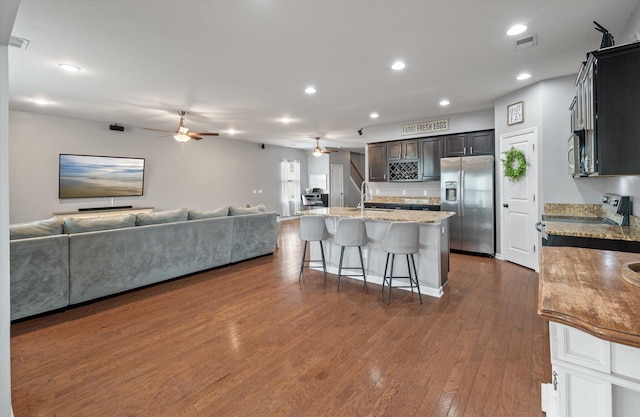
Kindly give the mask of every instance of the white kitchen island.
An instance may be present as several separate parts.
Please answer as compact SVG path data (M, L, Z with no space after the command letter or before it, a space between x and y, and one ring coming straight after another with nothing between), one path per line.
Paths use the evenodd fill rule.
M302 215L317 215L325 217L326 224L331 235L324 243L327 271L337 275L341 248L333 240L338 220L344 217L361 217L365 220L368 242L363 249L363 256L366 270L367 282L381 285L385 268L386 254L381 247L381 243L385 236L391 222L420 222L420 251L414 255L421 294L437 297L441 296L448 279L449 263L449 237L448 218L455 214L451 212L406 210L365 209L364 213L355 208L326 208L298 212ZM357 248L346 248L342 267L360 266ZM403 255L396 258L394 276L408 276L407 265ZM318 243L312 243L311 248L311 259L321 259L320 249ZM313 263L311 268L323 270L319 263ZM343 274L344 278L352 271L346 270L347 275ZM352 278L362 280L362 276Z

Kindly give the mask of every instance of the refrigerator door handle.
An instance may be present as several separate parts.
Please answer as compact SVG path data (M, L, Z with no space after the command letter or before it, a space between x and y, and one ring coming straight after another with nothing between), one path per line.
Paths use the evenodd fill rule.
M458 172L460 176L459 187L460 191L459 206L460 216L464 216L465 215L464 210L464 192L465 186L464 182L465 172L466 171L462 170Z

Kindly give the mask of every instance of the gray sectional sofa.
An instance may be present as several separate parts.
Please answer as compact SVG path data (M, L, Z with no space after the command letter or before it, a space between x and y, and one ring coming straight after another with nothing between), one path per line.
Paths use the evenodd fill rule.
M134 215L130 214L107 219L66 219L61 223L53 219L36 223L37 228L51 229L34 233L40 237L26 237L30 233L20 234L17 226L10 242L11 319L15 320L212 268L272 253L275 249L277 237L277 213L237 207L223 216L219 213L181 210Z

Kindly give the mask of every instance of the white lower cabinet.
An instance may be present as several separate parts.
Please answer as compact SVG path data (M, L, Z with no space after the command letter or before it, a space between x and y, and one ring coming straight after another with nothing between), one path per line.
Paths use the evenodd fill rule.
M584 374L574 369L569 369L558 366L553 367L557 376L558 384L559 416L568 417L612 417L612 387L610 383L599 378Z
M542 410L550 417L640 417L640 349L606 341L571 327L550 322L550 340L552 371L553 379L551 383L542 385Z

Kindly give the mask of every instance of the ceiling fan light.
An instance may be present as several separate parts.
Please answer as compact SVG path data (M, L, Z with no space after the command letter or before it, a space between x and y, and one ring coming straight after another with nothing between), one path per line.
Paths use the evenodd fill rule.
M322 156L322 152L320 148L315 148L313 151L313 156L318 157Z
M175 140L181 143L182 143L186 142L190 140L190 138L188 135L182 134L177 134L173 136Z

